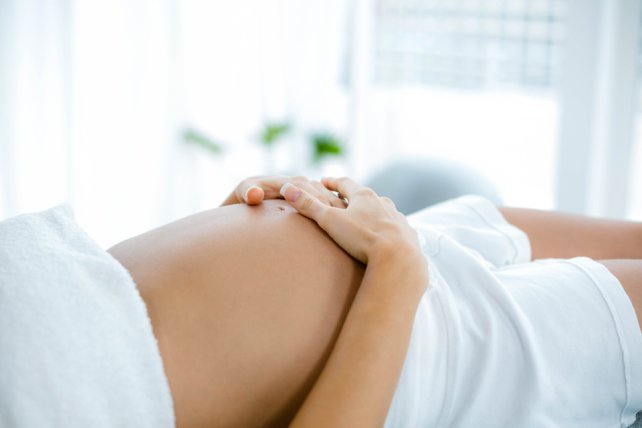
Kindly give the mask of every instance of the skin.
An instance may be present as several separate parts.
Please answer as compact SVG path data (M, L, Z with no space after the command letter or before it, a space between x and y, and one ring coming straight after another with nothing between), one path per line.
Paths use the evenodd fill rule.
M222 426L283 426L291 422L300 426L355 426L355 420L363 426L381 426L406 352L380 353L391 341L397 348L406 346L416 302L425 279L414 269L384 250L372 254L368 269L345 252L319 226L296 211L304 211L313 218L328 218L310 212L310 204L263 199L279 196L262 183L250 191L253 181L241 184L226 201L229 206L192 216L118 244L109 251L130 271L148 308L171 388L179 427ZM638 257L636 252L642 245L640 223L603 224L602 234L594 234L597 224L583 218L571 219L537 211L505 208L501 210L508 220L528 233L535 257L570 257L584 255L612 258ZM642 320L642 260L601 261L616 275L633 302L638 318ZM404 293L390 293L385 280L402 276L409 285ZM623 241L605 251L603 243L612 227L616 228ZM326 205L342 209L341 203L331 200L338 195L324 192L315 185L317 194L327 198ZM337 218L323 225L343 224L342 237L355 231ZM243 204L246 194L256 203L252 207ZM281 182L270 181L271 188L280 188ZM363 233L342 244L347 247ZM378 377L363 375L375 370ZM558 239L565 232L569 239Z
M365 275L328 361L316 383L292 422L292 427L378 427L383 425L404 361L418 303L428 284L427 262L421 251L417 235L389 198L380 197L372 190L359 185L348 178L334 179L323 179L323 185L348 201L347 208L343 209L328 206L304 190L288 184L281 189L283 196L302 214L313 219L345 250L353 257L367 264Z
M641 330L642 330L642 223L638 222L600 219L571 214L520 208L503 207L499 209L507 221L526 232L531 243L532 259L545 258L570 258L578 256L589 257L606 266L618 279L634 307Z
M197 214L123 242L109 250L131 273L147 306L172 391L178 427L235 426L281 426L291 419L313 385L328 357L365 271L364 266L347 255L313 222L300 215L285 201L268 201L256 207L237 204Z
M131 272L149 309L173 396L178 426L280 426L291 422L293 426L377 426L383 423L404 359L416 307L429 280L416 235L391 202L347 179L338 181L331 196L346 195L351 201L347 208L321 204L316 196L292 186L289 199L298 212L314 219L354 257L343 252L326 236L310 237L300 226L318 228L301 216L293 216L284 206L268 202L254 209L241 205L233 205L183 220L119 244L109 251Z
M631 259L642 260L642 223L638 222L601 219L566 213L520 208L503 207L498 208L508 222L526 232L531 243L533 259L546 258L571 258L577 256L586 256L595 260L614 259Z

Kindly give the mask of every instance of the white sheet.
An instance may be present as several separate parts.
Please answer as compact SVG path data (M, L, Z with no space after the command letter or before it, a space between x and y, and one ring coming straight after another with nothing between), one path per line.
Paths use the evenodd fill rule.
M145 306L131 278L124 268L106 252L97 246L75 223L68 206L59 206L45 212L20 216L0 222L0 427L14 428L53 427L148 427L174 427L174 416L170 391Z

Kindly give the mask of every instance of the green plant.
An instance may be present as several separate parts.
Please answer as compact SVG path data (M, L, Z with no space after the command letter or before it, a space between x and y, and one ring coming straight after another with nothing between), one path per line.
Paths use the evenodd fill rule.
M279 123L266 123L263 129L259 135L258 140L266 146L271 147L279 140L290 132L291 128L290 124L286 122Z
M191 128L187 128L182 131L182 138L184 142L188 144L192 144L198 146L207 151L211 154L217 155L223 152L223 145L203 133Z
M331 156L340 156L344 154L344 144L341 138L334 134L329 132L319 132L311 135L310 140L313 146L313 163L316 164L320 163L322 159Z

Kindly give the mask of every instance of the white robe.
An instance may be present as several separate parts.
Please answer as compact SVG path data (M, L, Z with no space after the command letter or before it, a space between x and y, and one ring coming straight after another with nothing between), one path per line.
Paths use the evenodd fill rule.
M423 210L409 217L409 222L424 239L423 251L429 263L430 284L418 308L406 360L386 421L386 427L544 427L587 428L627 427L634 422L636 412L642 409L642 336L632 304L618 280L602 265L588 258L552 259L530 262L530 244L524 232L509 224L488 200L475 196L465 196Z

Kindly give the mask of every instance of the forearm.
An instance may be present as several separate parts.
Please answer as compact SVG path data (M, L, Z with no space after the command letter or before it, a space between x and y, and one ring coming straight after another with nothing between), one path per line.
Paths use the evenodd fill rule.
M518 208L501 207L500 210L508 222L521 229L528 235L531 245L533 259L548 258L569 258L579 256L586 256L597 260L602 259L642 259L642 223L638 222L592 218L574 214Z
M417 306L428 282L426 261L417 250L404 254L386 254L369 262L362 284L348 315L333 351L318 380L292 423L295 427L328 426L383 426L405 358Z

